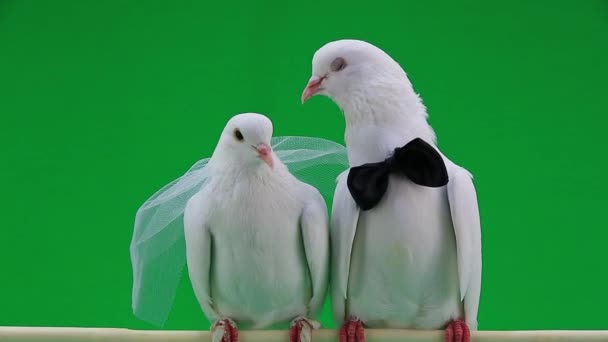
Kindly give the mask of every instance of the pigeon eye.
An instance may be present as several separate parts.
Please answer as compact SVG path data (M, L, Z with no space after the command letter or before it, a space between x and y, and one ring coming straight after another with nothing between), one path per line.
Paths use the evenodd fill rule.
M234 134L235 138L239 141L243 141L244 139L244 138L240 130L238 128L234 130Z
M346 61L343 58L339 57L335 59L334 59L330 65L330 69L335 72L339 71L345 68L347 64L346 65Z

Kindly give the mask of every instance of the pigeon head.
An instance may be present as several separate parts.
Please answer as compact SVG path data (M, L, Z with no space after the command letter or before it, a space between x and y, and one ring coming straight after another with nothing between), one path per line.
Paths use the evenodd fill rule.
M256 113L242 113L234 116L228 121L221 135L220 140L214 153L214 159L232 163L261 166L265 163L268 167L273 168L273 152L271 146L271 141L273 130L272 122L266 116Z
M395 60L382 50L372 44L359 40L344 39L327 43L315 52L312 61L312 75L302 94L302 104L315 95L324 95L333 100L343 111L347 119L355 120L357 116L381 115L383 113L400 113L409 112L413 115L420 114L426 115L425 109L415 92L405 72Z

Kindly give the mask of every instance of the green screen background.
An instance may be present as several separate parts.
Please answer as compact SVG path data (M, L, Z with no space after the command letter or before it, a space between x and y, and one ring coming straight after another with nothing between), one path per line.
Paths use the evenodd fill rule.
M302 107L299 94L310 76L312 52L328 41L346 37L365 39L385 49L404 66L425 102L442 151L475 174L482 218L484 271L479 321L481 330L550 329L607 329L608 285L606 211L606 134L608 95L608 1L347 1L255 1L248 2L158 1L34 1L0 0L0 141L2 186L0 252L0 325L154 328L131 315L131 269L128 251L135 211L149 195L187 170L196 160L209 156L227 119L235 113L253 111L267 114L274 121L275 135L314 135L343 143L344 118L330 99L316 97ZM185 275L166 329L208 329ZM321 321L334 328L327 305Z

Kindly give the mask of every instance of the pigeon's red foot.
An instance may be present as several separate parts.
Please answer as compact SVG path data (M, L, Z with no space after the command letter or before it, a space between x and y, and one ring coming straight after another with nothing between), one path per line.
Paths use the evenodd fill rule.
M454 320L448 324L445 330L445 342L470 342L470 331L467 325L464 321L460 320Z
M319 328L320 324L316 321L303 317L298 317L292 321L290 332L290 342L311 342L312 338L312 331Z
M235 322L230 319L220 319L215 322L211 329L212 331L212 342L238 342L238 329Z
M365 338L364 329L362 323L359 319L350 319L345 322L342 326L339 331L339 342L365 342Z

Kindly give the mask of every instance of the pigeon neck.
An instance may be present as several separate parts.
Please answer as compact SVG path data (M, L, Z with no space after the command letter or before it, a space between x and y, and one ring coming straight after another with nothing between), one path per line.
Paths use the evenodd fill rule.
M277 157L273 155L275 162L272 169L270 168L260 160L232 160L226 161L212 158L209 163L209 167L213 175L217 176L255 178L264 178L266 179L276 177L281 177L285 171L285 167L282 163L278 162Z
M355 90L349 94L348 98L336 98L337 102L344 113L346 124L345 140L347 146L349 161L352 166L384 160L396 147L400 147L416 138L420 138L433 146L435 142L435 133L427 122L427 116L426 108L411 86L408 80L404 78L394 82L375 82L373 88L369 86L363 89Z
M426 121L426 117L403 117L390 120L369 120L366 122L362 120L355 123L347 123L345 135L345 139L350 166L357 166L362 164L380 162L389 156L397 147L401 147L416 138L420 138L429 144L434 146L436 143L435 133Z

